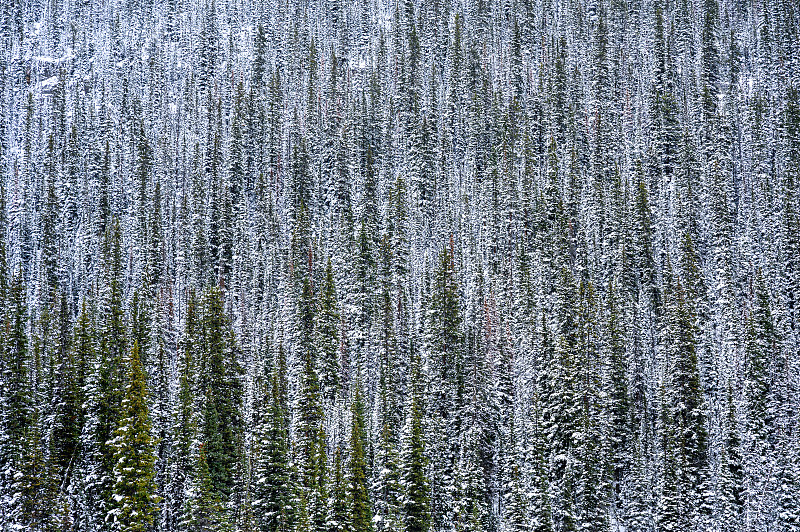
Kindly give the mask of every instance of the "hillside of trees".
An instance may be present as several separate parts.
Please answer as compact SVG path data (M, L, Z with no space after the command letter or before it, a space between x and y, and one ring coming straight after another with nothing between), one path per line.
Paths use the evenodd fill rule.
M800 4L788 0L5 0L0 3L0 530L42 532L547 532L800 531Z

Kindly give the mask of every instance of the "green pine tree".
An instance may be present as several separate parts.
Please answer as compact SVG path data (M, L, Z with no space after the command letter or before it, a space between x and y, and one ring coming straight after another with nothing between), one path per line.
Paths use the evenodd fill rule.
M12 493L16 494L10 522L25 529L34 531L47 530L52 526L55 507L55 495L54 491L58 484L58 476L53 474L52 467L49 463L43 451L43 428L37 412L33 412L30 424L22 441L22 453L19 460Z
M70 318L65 294L61 294L58 316L58 340L53 363L55 370L52 379L51 403L53 407L54 415L50 433L50 461L57 470L60 481L59 485L67 486L69 480L67 476L70 468L79 457L80 436L83 428L82 403L83 392L79 373L81 369L71 346L72 335L70 329Z
M209 469L204 444L198 444L196 453L194 453L194 462L192 474L193 480L188 491L184 518L179 526L189 532L228 532L231 528L226 518L227 514L222 503L219 493L215 490Z
M151 421L147 402L148 396L145 373L140 359L138 342L134 342L130 357L126 361L129 368L121 408L122 417L109 445L114 451L112 502L108 520L112 522L112 529L121 532L145 532L153 525L156 516L158 499L155 493L155 467L154 442L151 435Z
M30 362L28 346L29 345L27 328L28 320L25 287L20 276L16 276L9 287L5 321L3 325L5 339L2 356L3 385L2 424L2 436L4 440L1 449L4 476L9 473L13 476L4 480L10 483L13 478L14 464L20 459L21 445L31 425L34 412L34 407L30 379Z
M741 452L741 443L736 418L736 409L732 384L729 383L727 391L727 412L724 425L725 435L723 451L720 458L719 481L720 500L718 510L723 528L732 532L741 529L741 522L744 506L744 475Z
M287 532L292 529L295 509L292 505L293 490L290 463L290 445L284 396L287 385L285 360L281 360L283 351L279 350L274 364L265 416L257 432L259 439L257 443L259 453L254 468L255 483L254 492L254 507L261 532Z
M339 351L339 331L340 319L339 315L331 261L329 257L326 268L323 289L319 303L319 310L317 314L316 343L319 349L319 373L321 390L327 402L331 402L338 396L340 384Z
M243 435L243 424L241 412L242 393L241 368L238 362L236 343L229 321L223 308L222 292L216 286L206 290L203 301L203 311L201 319L202 341L202 357L200 378L202 395L204 395L201 433L213 488L222 501L227 501L234 489L241 460L241 439Z
M389 239L384 237L381 248L382 254L381 283L382 287L380 311L379 364L379 376L377 404L378 414L377 429L379 433L375 451L374 469L375 473L372 489L375 496L374 505L376 530L393 530L400 526L399 501L399 436L401 421L400 380L398 376L398 345L394 324L394 310L390 293L392 285L392 265Z
M171 446L168 468L171 477L166 488L166 494L162 509L162 520L167 527L177 527L179 523L189 519L185 514L187 503L186 493L192 481L191 475L195 465L193 454L198 435L198 407L196 394L197 386L197 352L200 340L197 303L194 291L191 291L187 302L183 334L178 343L177 366L178 388L172 414L172 424L169 434Z
M299 403L297 407L297 436L296 451L298 455L298 470L303 488L309 493L315 488L317 475L316 462L320 446L325 442L319 442L319 431L322 423L323 413L320 400L319 379L316 367L316 347L314 341L314 320L315 308L313 295L309 278L304 276L302 283L302 292L299 304L299 354L302 365L300 381Z
M664 522L680 527L693 526L707 518L709 510L708 492L709 488L708 438L704 396L698 369L696 317L693 302L688 300L681 282L672 278L668 270L665 309L664 343L669 363L664 401L663 424L664 438L670 440L665 446L665 489L675 494L674 507L670 504L668 513L671 517Z
M760 270L756 276L755 300L745 329L745 371L744 394L748 429L755 444L760 443L760 448L756 452L761 455L768 450L762 446L772 438L773 414L769 409L770 391L770 378L769 373L771 356L778 347L778 339L771 312L769 298Z
M113 485L113 470L115 462L115 449L109 445L120 418L125 375L123 362L127 355L128 345L128 334L124 318L122 283L122 236L119 220L115 220L105 234L104 245L105 277L107 284L107 290L102 299L102 308L99 327L100 337L94 386L96 389L92 391L90 414L93 419L93 430L95 443L99 451L97 469L99 496L102 500L103 507L99 509L103 519L110 508Z
M608 445L610 474L614 499L618 500L623 488L623 483L628 470L631 447L632 430L628 388L626 351L624 333L623 315L618 303L616 289L613 285L608 293L607 304L606 336L607 344L606 367L604 388L607 398L604 405L604 411L608 418Z
M328 517L326 528L328 532L344 532L350 530L351 517L350 508L348 504L347 482L342 448L338 445L334 451L333 472L331 483Z
M419 388L419 361L415 359L413 363L410 401L408 407L401 449L401 513L405 532L428 532L431 522L429 483L426 474L428 464L425 449L423 426L423 407L420 400Z
M351 531L356 532L372 532L372 515L367 480L367 437L365 423L364 403L360 383L357 378L354 388L353 397L351 404L351 416L352 420L350 442L350 476L349 480L351 511Z

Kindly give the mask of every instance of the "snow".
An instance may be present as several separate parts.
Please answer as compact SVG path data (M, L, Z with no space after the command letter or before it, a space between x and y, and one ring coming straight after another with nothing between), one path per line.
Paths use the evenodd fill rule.
M252 383L277 344L287 357L291 423L289 449L296 449L300 379L294 275L306 265L295 266L295 179L309 177L311 246L298 250L309 262L314 291L327 258L335 265L340 341L349 366L340 369L345 381L362 370L371 450L386 417L378 405L382 326L390 321L397 339L395 403L400 421L408 416L411 348L422 370L424 440L437 505L453 505L468 459L464 443L482 437L490 514L503 512L502 491L542 495L532 471L533 447L540 444L547 484L567 466L577 487L587 481L580 460L588 445L606 436L609 402L607 304L621 284L620 305L627 378L642 364L642 447L642 484L659 485L664 468L663 428L660 408L683 411L698 403L669 375L675 360L666 265L683 281L682 231L696 231L705 302L696 316L699 373L718 387L700 391L708 412L691 411L708 429L709 485L716 486L725 445L724 391L731 387L744 454L755 439L746 421L747 326L755 304L755 271L763 269L777 347L768 353L769 379L778 379L775 359L785 355L788 374L798 375L796 338L789 331L798 311L785 291L797 273L782 220L798 199L782 188L796 161L785 81L798 79L798 66L782 35L768 35L775 58L764 58L759 33L784 31L725 5L716 23L720 84L708 90L718 116L709 122L701 103L703 2L691 3L690 50L682 51L680 12L667 13L665 44L654 42L652 1L641 5L641 28L622 34L633 13L604 11L596 3L580 4L577 11L540 2L483 2L488 16L479 20L475 2L457 2L438 19L431 13L434 0L349 2L332 28L329 2L277 2L275 9L217 0L217 13L207 13L211 1L184 0L175 22L179 40L164 39L164 5L143 15L141 2L90 2L92 17L74 18L87 2L23 16L23 39L0 40L0 54L8 69L0 98L4 226L0 228L9 271L24 275L31 351L45 306L44 179L54 172L57 185L55 225L56 275L73 319L84 299L93 307L97 337L103 334L108 265L98 215L100 176L94 157L108 146L109 208L122 227L123 312L128 323L133 291L153 288L152 339L170 352L168 375L147 363L148 376L169 379L167 398L153 394L149 403L152 430L171 452L179 342L184 339L187 294L220 282L246 384L240 414L253 420ZM84 484L126 482L140 473L141 448L123 454L127 425L95 437L92 419L81 435L80 484L64 491L76 509ZM231 273L216 277L210 208L230 187L232 100L241 81L251 116L240 122L248 186L223 229L232 246ZM436 255L444 246L454 251L458 345L436 346L435 296ZM365 147L374 149L377 185L369 279L360 276L357 230L366 209ZM256 23L268 25L267 70L281 75L279 124L265 117L273 94L251 77ZM714 158L727 160L720 173L735 194L729 241L716 242L709 169ZM778 515L775 491L793 486L747 462L744 485L763 494L746 512ZM672 90L678 104L677 129L690 134L692 144L663 146L657 140L666 135L653 94ZM349 394L322 408L328 443L348 451ZM605 97L591 61L598 56L597 17L607 22L611 98ZM329 181L340 161L349 174L347 224L339 219ZM790 452L792 420L782 411L772 415L774 460ZM46 432L57 416L47 383L30 379L43 388L31 394ZM511 37L518 22L521 32L523 87L512 87ZM644 216L653 234L643 235L630 210L639 182L651 201ZM418 86L410 87L409 28L420 20ZM542 364L544 331L555 350L580 357L554 369ZM566 63L564 116L558 116L554 62L562 52ZM141 204L138 196L141 134L152 149ZM500 329L504 354L513 354L513 391L501 387ZM561 422L582 407L572 394L592 398L589 424ZM544 192L565 208L558 221L539 219ZM734 40L742 49L739 79L731 81L726 47ZM653 237L631 263L619 261L620 243L639 243ZM382 270L383 237L397 237L407 249L389 249L388 281ZM165 265L165 278L156 290L145 281L152 262ZM596 290L592 317L581 316L584 282ZM246 421L240 426L246 461L258 439ZM641 290L645 257L661 304ZM157 182L162 188L162 219L153 221L150 198ZM301 140L307 141L309 172L299 172L294 153ZM213 70L199 68L204 44L216 44ZM425 179L434 184L432 213L419 203ZM672 53L667 75L656 64L656 43ZM569 252L550 249L564 226L570 228ZM619 507L640 488L627 470ZM95 456L106 445L117 451L111 472ZM522 456L520 486L508 473L509 456ZM313 77L307 69L310 38L314 37L319 68ZM88 412L100 404L93 374L84 406ZM158 235L163 256L153 257L139 244ZM376 459L370 482L397 473ZM555 516L562 510L558 478L549 488ZM6 463L2 482L22 482L26 476ZM215 15L216 43L203 41L209 15ZM418 139L418 121L434 125L427 145ZM376 301L389 284L391 320ZM561 314L578 318L575 332L561 330ZM394 28L394 7L416 11ZM456 12L462 26L461 49L453 47ZM704 434L690 430L682 443L699 446ZM331 83L331 55L341 62L335 87ZM408 258L407 271L394 267L395 251ZM546 179L557 166L556 191L551 197ZM406 178L406 195L394 195L397 176ZM524 250L530 279L523 279L518 260ZM478 351L473 374L460 362ZM579 353L568 343L588 329ZM621 516L611 515L611 528L626 532ZM586 369L586 380L560 377L567 373ZM560 298L560 289L576 292L568 306ZM763 94L766 105L758 122L755 104ZM682 170L660 166L672 154ZM679 204L691 190L700 205ZM173 491L195 496L199 490L183 485ZM194 402L199 411L214 393L207 393ZM477 399L453 406L474 388ZM597 365L583 364L588 352L597 353ZM457 51L463 72L450 72ZM400 220L395 208L402 201L408 219ZM557 141L551 169L547 143ZM488 177L498 169L501 193ZM519 448L505 455L510 434ZM629 468L632 443L620 457ZM254 186L264 175L270 194ZM658 494L646 511L658 515ZM555 286L563 272L570 287ZM294 21L297 7L309 20ZM542 418L548 439L539 442ZM270 484L262 477L247 489ZM277 227L262 231L271 216ZM394 452L408 451L406 438ZM19 488L0 485L0 494Z
M42 64L50 64L57 65L68 62L74 59L75 56L70 49L67 53L60 57L42 56L36 56L32 59L36 62Z
M40 82L39 85L40 90L45 91L53 90L57 86L59 82L59 76L53 76Z

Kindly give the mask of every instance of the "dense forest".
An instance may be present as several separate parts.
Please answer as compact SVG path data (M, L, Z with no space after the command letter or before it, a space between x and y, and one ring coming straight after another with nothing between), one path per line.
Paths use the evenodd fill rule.
M0 5L0 527L3 531L170 532L342 532L800 531L800 4L789 0L5 0Z

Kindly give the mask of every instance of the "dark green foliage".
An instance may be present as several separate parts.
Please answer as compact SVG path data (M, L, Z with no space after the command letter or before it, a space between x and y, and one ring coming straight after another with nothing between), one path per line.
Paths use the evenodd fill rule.
M433 275L428 313L426 317L426 324L428 328L428 340L432 354L435 377L442 385L435 387L431 405L443 419L447 419L452 416L460 369L462 362L463 335L458 287L456 283L454 257L452 252L444 249L439 252L436 268Z
M329 508L327 524L327 529L331 532L343 532L350 529L351 518L350 507L348 503L347 482L344 470L343 457L343 450L338 446L334 451L333 468L333 473L331 479Z
M320 385L323 395L328 402L332 401L338 396L340 384L339 354L340 350L339 331L340 321L332 268L330 258L325 271L325 277L319 304L319 310L317 314L316 341L319 351L319 367Z
M18 463L15 482L13 486L13 491L17 496L17 508L12 508L12 521L24 528L29 528L34 530L46 528L54 515L54 504L55 500L53 489L59 479L51 477L51 472L42 449L43 437L41 423L38 418L34 418L21 443L23 450Z
M357 532L370 532L372 528L372 514L367 481L367 464L366 460L367 444L367 436L365 424L364 405L360 384L357 380L355 385L351 405L351 414L352 418L350 442L350 476L349 480L351 508L350 513L350 530Z
M665 296L664 335L665 347L668 360L668 369L663 407L664 484L662 498L664 506L660 522L663 527L682 527L707 517L708 507L707 493L709 472L705 401L698 370L696 317L693 301L689 300L680 280L671 279Z
M215 496L224 502L232 494L241 459L241 443L243 423L241 414L242 390L241 376L242 370L237 359L238 353L235 339L223 307L222 295L220 289L212 287L205 291L200 322L201 369L200 390L204 396L202 415L201 432L211 483Z
M267 403L265 415L256 433L259 440L257 444L258 453L254 466L254 506L260 528L264 532L285 532L291 529L295 516L295 509L292 505L292 472L290 468L290 445L286 411L286 366L280 349L275 361L268 392L263 394L261 400Z
M194 462L192 475L193 479L185 509L185 519L181 521L180 526L190 532L209 532L226 531L230 529L225 510L219 495L214 488L209 469L204 445L200 443L194 455Z
M315 310L313 294L309 280L306 276L302 282L302 292L299 304L299 329L300 347L299 358L301 365L299 403L297 409L297 440L298 467L302 486L309 493L315 489L318 471L316 466L321 446L325 443L319 437L323 413L320 398L319 378L316 367L316 347L313 342L314 334L314 320Z
M615 484L614 488L617 494L621 488L619 484L623 479L625 472L627 454L630 450L630 439L632 435L628 388L626 354L624 342L624 332L621 328L621 317L613 286L607 302L607 320L606 327L608 356L607 360L608 384L608 410L611 453L612 480Z
M400 489L399 482L399 449L402 418L400 392L401 379L398 374L398 345L395 329L395 311L390 294L391 286L391 258L388 239L384 238L381 249L383 261L381 275L382 291L380 309L379 368L378 395L377 406L378 412L378 440L375 444L374 479L372 487L375 494L374 512L377 517L376 528L380 530L390 530L400 525L399 502Z
M4 328L3 373L3 434L5 441L3 448L4 471L14 472L13 464L19 461L22 445L32 427L34 412L33 398L30 383L30 361L28 349L28 317L25 299L25 286L20 278L16 277L9 287Z
M747 418L752 434L763 441L769 437L773 421L768 407L770 395L770 383L769 372L770 360L778 346L778 341L771 314L768 297L760 272L757 276L755 298L750 316L747 322L745 334L745 373L746 377L744 391L747 410Z
M428 532L431 522L429 485L425 472L428 464L425 452L425 446L423 428L423 412L418 393L416 389L419 369L416 365L413 370L411 398L408 407L401 451L401 513L405 532Z
M109 444L114 452L113 484L110 511L107 520L111 522L113 529L122 532L143 532L150 529L154 522L158 500L155 494L155 465L154 442L150 434L152 426L147 402L148 394L145 375L139 355L139 344L134 341L130 357L126 359L128 370L121 407L121 417L113 439Z
M70 346L71 336L70 319L65 294L59 297L60 307L58 317L58 342L54 357L55 374L53 375L52 398L55 413L50 438L50 459L57 471L62 485L69 484L68 473L78 457L81 433L83 429L83 373L86 367L76 355L80 357L86 356ZM85 342L85 338L77 337L78 342ZM81 345L81 351L87 346ZM82 330L81 335L87 334Z
M93 427L95 444L99 447L99 492L106 505L110 504L111 492L113 484L114 449L109 445L121 415L121 407L125 373L123 361L127 355L128 335L124 317L121 271L122 265L122 237L119 222L115 221L106 233L104 242L105 254L105 273L108 285L102 301L102 309L100 313L98 357L94 396L90 408L90 414L96 421Z
M198 388L198 352L200 336L197 302L194 292L189 295L187 304L184 331L178 346L178 356L177 371L178 383L177 398L173 413L172 425L169 435L172 445L169 468L172 477L166 489L167 493L162 508L162 519L170 526L174 526L186 519L186 509L187 503L186 488L192 481L192 475L195 470L197 459L193 454L197 446L198 426L197 398L195 394ZM207 471L207 462L204 466Z

